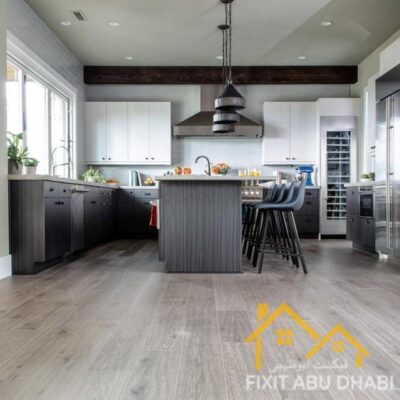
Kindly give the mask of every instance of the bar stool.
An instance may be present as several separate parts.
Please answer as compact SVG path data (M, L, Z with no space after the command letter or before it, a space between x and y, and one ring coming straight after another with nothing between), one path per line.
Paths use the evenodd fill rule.
M257 238L255 242L253 261L253 266L256 267L258 262L258 273L262 273L264 254L267 252L279 252L286 258L290 257L297 268L300 260L304 273L308 273L305 260L301 246L294 216L294 211L298 210L303 206L305 190L305 181L300 181L292 185L293 190L288 190L288 197L285 201L281 202L262 203L255 206L258 210L260 217L258 222L259 226L254 228L257 233Z

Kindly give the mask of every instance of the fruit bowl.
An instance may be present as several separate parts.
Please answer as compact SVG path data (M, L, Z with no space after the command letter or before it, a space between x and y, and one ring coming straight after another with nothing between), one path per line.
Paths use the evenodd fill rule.
M215 175L226 175L229 173L230 169L229 165L225 163L221 163L214 165L212 168L212 174Z

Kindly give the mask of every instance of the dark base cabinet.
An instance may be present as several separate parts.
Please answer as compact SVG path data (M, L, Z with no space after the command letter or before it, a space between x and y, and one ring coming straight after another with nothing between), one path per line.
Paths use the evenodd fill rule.
M375 218L360 217L359 206L359 191L358 187L348 187L346 193L347 198L346 203L347 214L346 221L346 239L352 241L353 248L374 254L376 253L375 246Z
M158 199L158 189L122 189L118 190L117 207L117 228L118 236L124 238L156 238L158 235L158 230L154 227L150 227L151 201L154 201Z
M300 238L318 238L320 231L320 189L305 189L305 197L303 207L295 213L295 218L296 224Z
M114 238L115 230L116 189L101 188L94 186L80 186L77 191L77 185L48 181L22 180L20 181L10 181L10 226L12 265L13 274L34 274L61 261L66 254L75 252L98 244Z

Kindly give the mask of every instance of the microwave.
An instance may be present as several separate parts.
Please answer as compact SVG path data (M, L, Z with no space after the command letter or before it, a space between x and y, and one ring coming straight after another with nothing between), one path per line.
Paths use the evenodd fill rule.
M368 186L364 187L360 187L359 190L359 216L362 217L373 218L374 214L373 197L373 190L372 186Z

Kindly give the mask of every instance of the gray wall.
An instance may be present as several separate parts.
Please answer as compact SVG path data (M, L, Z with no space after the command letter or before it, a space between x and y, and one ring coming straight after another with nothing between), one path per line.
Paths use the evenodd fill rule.
M8 196L7 173L6 140L6 117L5 82L6 60L6 30L5 26L6 16L6 8L5 0L0 0L0 150L1 148L0 155L0 279L10 274L9 240L8 235Z
M172 124L178 122L192 115L200 110L200 85L87 85L87 101L172 101ZM193 166L195 157L201 154L205 154L215 163L224 161L230 164L232 168L260 167L262 154L261 145L262 139L225 139L203 138L186 138L182 139L173 139L172 146L172 165ZM349 85L249 85L238 87L242 94L246 97L247 105L244 114L258 122L262 123L263 117L263 101L314 101L322 97L349 97ZM125 185L128 181L128 170L134 168L146 174L153 175L162 173L169 168L132 166L134 167L113 167L101 168L107 176L118 178ZM263 174L270 174L275 168L263 167ZM194 172L202 172L204 165L196 166Z
M61 41L55 34L33 11L23 0L6 0L7 4L7 29L51 67L60 74L78 90L77 125L77 151L78 169L81 169L84 158L84 143L83 139L84 125L84 116L85 86L83 83L83 66L75 56Z

